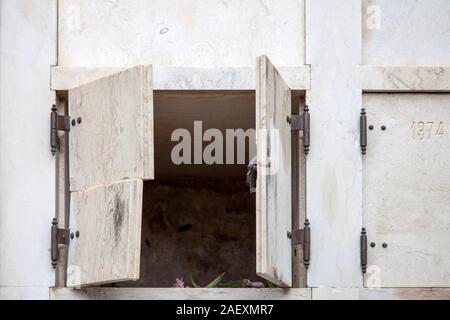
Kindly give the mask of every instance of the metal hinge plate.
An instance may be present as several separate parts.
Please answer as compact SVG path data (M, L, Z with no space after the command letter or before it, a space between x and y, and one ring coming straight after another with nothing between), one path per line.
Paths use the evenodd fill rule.
M293 232L288 233L288 237L292 239L292 245L296 246L297 245L303 245L303 256L304 264L306 269L309 267L310 263L310 251L311 231L310 224L308 219L306 219L305 223L305 227L302 229L295 229L291 231Z
M291 126L291 131L303 131L304 126L303 117L302 115L291 115L289 119L289 122Z
M367 270L367 261L368 263L367 256L367 232L365 228L362 228L360 240L360 261L361 265L362 273L365 274Z
M291 131L302 131L303 133L303 145L305 154L308 154L310 150L310 120L309 107L305 105L304 111L302 115L292 115L287 118L288 123L291 125Z
M361 110L360 119L360 145L362 154L365 155L367 151L367 116L366 111L364 108Z
M54 218L52 222L51 231L51 254L52 266L55 268L59 259L59 250L58 245L69 245L70 241L69 229L64 229L58 228L58 222L56 218Z
M57 115L57 109L56 105L53 105L51 110L50 131L50 145L52 154L55 155L57 150L59 150L60 144L58 135L58 131L70 132L70 118L67 116Z

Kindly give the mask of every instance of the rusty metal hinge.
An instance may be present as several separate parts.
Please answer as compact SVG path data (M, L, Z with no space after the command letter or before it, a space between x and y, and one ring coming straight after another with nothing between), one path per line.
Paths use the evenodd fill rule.
M69 236L69 230L65 229L62 229L58 228L58 222L56 218L54 218L52 222L51 231L51 256L52 264L53 268L56 268L57 263L59 259L59 250L58 245L67 245L70 243Z
M305 105L303 115L292 115L287 118L288 123L291 125L291 131L302 131L303 133L303 140L304 154L308 154L310 150L310 118L309 107Z
M360 240L360 257L361 263L362 273L366 273L367 267L367 235L366 228L362 228Z
M308 219L306 219L305 222L304 226L306 226L302 229L295 229L288 233L288 237L292 239L292 245L303 245L303 258L305 267L307 270L310 264L310 252L311 232L310 223Z
M60 141L58 135L58 131L70 132L70 118L67 116L58 115L56 105L53 105L51 109L50 126L50 146L52 154L55 155L57 150L59 150L60 145Z
M363 155L365 155L367 150L367 117L365 108L362 108L360 116L360 141L361 151Z

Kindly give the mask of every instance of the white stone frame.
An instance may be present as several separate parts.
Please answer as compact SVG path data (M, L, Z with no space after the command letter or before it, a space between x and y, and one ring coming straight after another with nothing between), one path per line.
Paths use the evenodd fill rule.
M294 67L303 70L285 78L299 82L294 87L307 89L307 99L311 107L313 133L312 148L320 145L308 159L308 204L307 213L312 223L312 259L309 274L309 290L313 300L320 297L361 298L450 298L449 289L359 289L362 285L362 277L359 265L359 233L362 226L362 171L358 140L358 117L363 92L450 92L450 66L362 66L361 0L342 0L338 7L335 0L306 0L306 65ZM28 199L32 212L24 212L23 204L2 206L8 216L1 228L2 258L13 273L0 272L0 298L16 297L48 298L48 286L52 285L53 271L44 253L49 247L49 225L54 213L54 195L46 192L55 188L54 175L48 168L53 168L55 160L47 154L47 142L48 112L54 98L49 89L50 75L48 65L57 65L57 0L38 0L38 4L23 6L28 18L45 17L40 23L28 24L17 3L2 1L2 9L22 29L12 37L2 38L2 48L27 54L12 56L7 50L1 65L15 68L1 85L2 106L6 106L8 122L22 124L25 129L9 143L1 146L8 164L22 163L18 160L33 157L32 173L25 175L18 170L16 175L6 175L2 167L2 189L17 185L16 181L25 179L39 184L39 193ZM345 194L331 200L331 206L322 205L329 202L323 191L329 184L321 170L334 163L329 172L350 175L352 179L343 179L334 187L344 190ZM237 81L226 85L249 89L253 86L251 67L243 67ZM214 80L203 82L191 81L192 87L215 88L217 67L212 71L202 70ZM52 86L54 90L60 90L71 85L55 79L61 76L59 66L52 69ZM4 236L11 237L17 226L17 219L33 221L32 227L18 230L14 241L4 241ZM159 88L174 89L171 78L172 71L167 69ZM5 127L0 134L8 139L15 131ZM8 20L3 19L1 35L8 35ZM18 196L29 196L28 189L13 189ZM16 257L17 248L31 248L30 242L35 246ZM23 86L12 87L8 85L23 78ZM199 292L198 298L205 298L210 292ZM318 131L324 127L331 131L332 135ZM350 161L344 161L342 154L350 154ZM337 88L334 76L342 80ZM21 149L30 151L16 152L19 143ZM342 115L333 118L337 109ZM163 298L163 291L154 291ZM220 74L228 74L225 67ZM59 208L64 208L64 203L58 203ZM345 235L340 228L348 230ZM62 173L65 168L57 167Z

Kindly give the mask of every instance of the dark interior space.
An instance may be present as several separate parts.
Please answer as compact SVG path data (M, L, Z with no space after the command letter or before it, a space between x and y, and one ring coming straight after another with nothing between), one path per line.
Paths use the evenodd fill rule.
M146 182L144 191L141 255L141 273L140 280L126 286L151 287L171 287L177 278L183 278L187 286L193 287L190 280L191 275L198 285L205 286L221 273L226 272L224 283L242 279L256 280L255 249L255 205L254 196L250 194L244 183L238 179L221 180L213 179L166 180Z
M255 91L203 92L177 91L157 91L154 96L155 180L146 182L144 188L142 227L141 260L140 280L114 285L122 287L172 287L178 278L184 280L186 286L192 287L191 276L199 286L205 286L222 273L226 273L223 283L245 279L253 281L262 281L256 274L256 223L255 219L256 205L255 195L250 193L245 183L247 164L250 160L248 141L246 147L246 163L230 165L193 165L174 165L171 160L171 150L178 142L171 141L171 135L174 130L184 128L193 134L193 121L202 121L204 131L210 128L216 128L223 132L227 129L246 129L255 128ZM297 112L301 95L293 94L293 112Z

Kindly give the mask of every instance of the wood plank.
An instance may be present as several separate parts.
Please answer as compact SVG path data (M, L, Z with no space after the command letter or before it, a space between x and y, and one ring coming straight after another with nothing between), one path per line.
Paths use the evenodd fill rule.
M287 287L292 286L292 250L291 241L287 235L292 229L292 192L291 187L292 183L291 164L291 131L287 119L291 114L291 91L278 72L266 56L257 58L256 122L257 160L258 172L256 198L257 273L262 277L280 286Z
M153 144L153 104L152 75L151 66L139 66L132 69L127 70L78 87L69 91L69 113L72 121L80 119L82 122L71 127L70 138L70 191L82 191L92 187L126 179L153 179L154 175Z
M368 119L368 125L373 125L374 129L368 131L368 149L364 161L364 178L363 195L364 224L367 229L368 241L377 245L368 249L368 270L365 276L365 287L450 287L450 243L449 239L450 219L450 199L449 194L450 168L450 139L448 128L450 121L450 94L365 94L363 100ZM383 243L387 243L387 248L383 248ZM386 126L385 132L380 128Z
M154 288L90 288L82 290L62 289L50 289L50 300L263 300L311 300L311 290L306 288L302 289L235 289L222 288L200 289Z
M360 71L363 91L369 92L450 92L450 66L361 66Z
M124 180L110 185L96 187L85 191L71 192L71 209L70 226L73 233L79 232L79 238L75 237L70 243L67 280L67 287L78 287L130 280L135 280L139 279L142 211L143 180Z
M255 71L254 67L187 67L153 66L154 90L255 90ZM52 90L59 91L64 91L118 72L126 70L127 69L122 67L114 68L95 68L67 67L53 66L51 69L51 84ZM299 66L297 67L280 67L279 70L282 76L293 90L308 90L310 87L310 70L309 66Z

